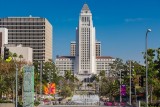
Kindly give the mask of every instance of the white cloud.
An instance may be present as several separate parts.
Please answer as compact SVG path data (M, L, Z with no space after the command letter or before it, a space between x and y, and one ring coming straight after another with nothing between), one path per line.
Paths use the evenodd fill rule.
M144 18L129 18L125 19L125 22L137 22L147 20Z

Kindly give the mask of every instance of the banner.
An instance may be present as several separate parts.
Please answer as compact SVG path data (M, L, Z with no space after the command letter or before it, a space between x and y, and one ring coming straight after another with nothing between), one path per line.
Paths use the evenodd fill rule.
M126 85L121 85L121 96L126 96Z
M23 107L34 107L34 67L32 66L27 66L27 65L23 67L24 76L23 77Z
M55 83L50 83L52 84L48 84L47 86L44 86L44 94L47 94L45 95L50 94L55 94L56 89L55 85L56 87Z

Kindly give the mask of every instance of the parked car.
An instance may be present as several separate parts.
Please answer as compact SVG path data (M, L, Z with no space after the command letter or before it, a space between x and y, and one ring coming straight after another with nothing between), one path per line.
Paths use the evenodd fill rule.
M115 106L118 106L119 104L119 102L113 102L114 107Z
M50 105L51 103L51 101L47 99L44 99L43 102L45 105Z
M122 106L126 106L126 103L125 102L121 102L120 105Z
M107 106L112 106L114 104L111 102L105 102L104 105Z

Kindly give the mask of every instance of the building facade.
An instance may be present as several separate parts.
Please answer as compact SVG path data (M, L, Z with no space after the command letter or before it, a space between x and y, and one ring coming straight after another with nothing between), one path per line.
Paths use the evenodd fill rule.
M16 61L17 60L21 61L19 60L27 62L28 64L32 64L33 62L32 63L33 57L33 49L29 47L24 47L20 45L17 46L13 45L6 45L6 46L9 50L11 53L16 53L17 55ZM19 56L21 55L24 57L20 59Z
M79 20L79 24L77 28L76 29L76 41L72 42L71 43L70 47L71 47L70 55L72 56L67 56L57 57L55 63L57 67L60 72L64 72L68 70L70 70L76 74L81 78L82 75L86 76L89 75L93 74L97 74L101 71L105 71L107 75L110 69L110 63L114 63L113 62L115 59L109 56L101 56L101 42L97 41L96 42L95 27L93 26L92 15L92 14L87 4L84 4L80 13Z
M80 13L79 20L79 24L76 30L76 44L77 42L76 49L76 55L75 70L77 74L96 74L96 60L95 47L95 27L93 27L92 14L87 4L84 4Z
M55 61L56 67L58 68L59 74L63 76L65 72L66 71L70 71L74 72L74 68L75 58L74 56L59 56L61 57L57 57Z
M71 56L75 56L76 50L76 42L74 41L72 41L70 45L70 54Z
M76 42L74 41L73 40L70 44L70 54L71 56L75 56L76 54ZM95 52L96 56L101 56L101 42L97 41L96 42L95 46L97 47L95 47L96 53Z
M96 42L96 57L99 56L101 56L101 42L97 41Z
M0 28L0 54L3 55L4 48L4 44L8 44L8 29L4 28Z
M112 57L108 56L97 56L96 58L97 72L98 73L102 72L100 71L105 71L107 75L111 69L111 68L110 64L114 63L112 62L116 60Z
M29 47L33 48L33 61L39 61L39 60L43 61L47 61L48 59L52 59L52 26L46 18L34 17L30 16L28 17L14 17L0 18L0 28L7 28L8 30L8 44L13 44L17 45L21 44L25 47Z

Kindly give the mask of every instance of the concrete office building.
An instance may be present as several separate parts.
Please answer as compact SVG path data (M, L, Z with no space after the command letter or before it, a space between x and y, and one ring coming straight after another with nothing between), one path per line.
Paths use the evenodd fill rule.
M33 48L33 61L47 61L48 59L52 59L52 26L46 18L34 17L31 16L27 17L14 17L0 18L0 28L7 28L8 30L8 44L14 44L16 45L21 44L25 47L29 47Z
M70 54L71 56L75 56L76 52L76 42L74 41L72 41L70 45Z
M97 41L96 42L96 57L99 56L101 56L101 42Z
M101 56L101 42L97 41L96 40L95 31L95 27L93 27L92 14L87 4L84 4L81 11L79 18L79 24L77 28L76 29L76 41L71 42L70 47L70 55L72 56L57 56L56 60L55 61L56 66L60 72L61 75L64 75L65 71L69 70L73 72L77 75L80 80L82 80L88 76L89 76L92 74L97 74L104 70L106 73L107 75L110 70L110 63L114 63L113 62L115 59L109 56Z
M59 56L61 57L57 57L55 61L56 63L56 67L58 68L59 74L63 76L65 73L65 71L69 71L67 70L74 72L74 68L75 58L74 56Z
M109 56L97 56L96 58L97 72L98 73L100 73L100 71L106 71L106 75L108 75L108 74L111 69L111 68L110 64L114 62L112 61L115 61L115 59Z

